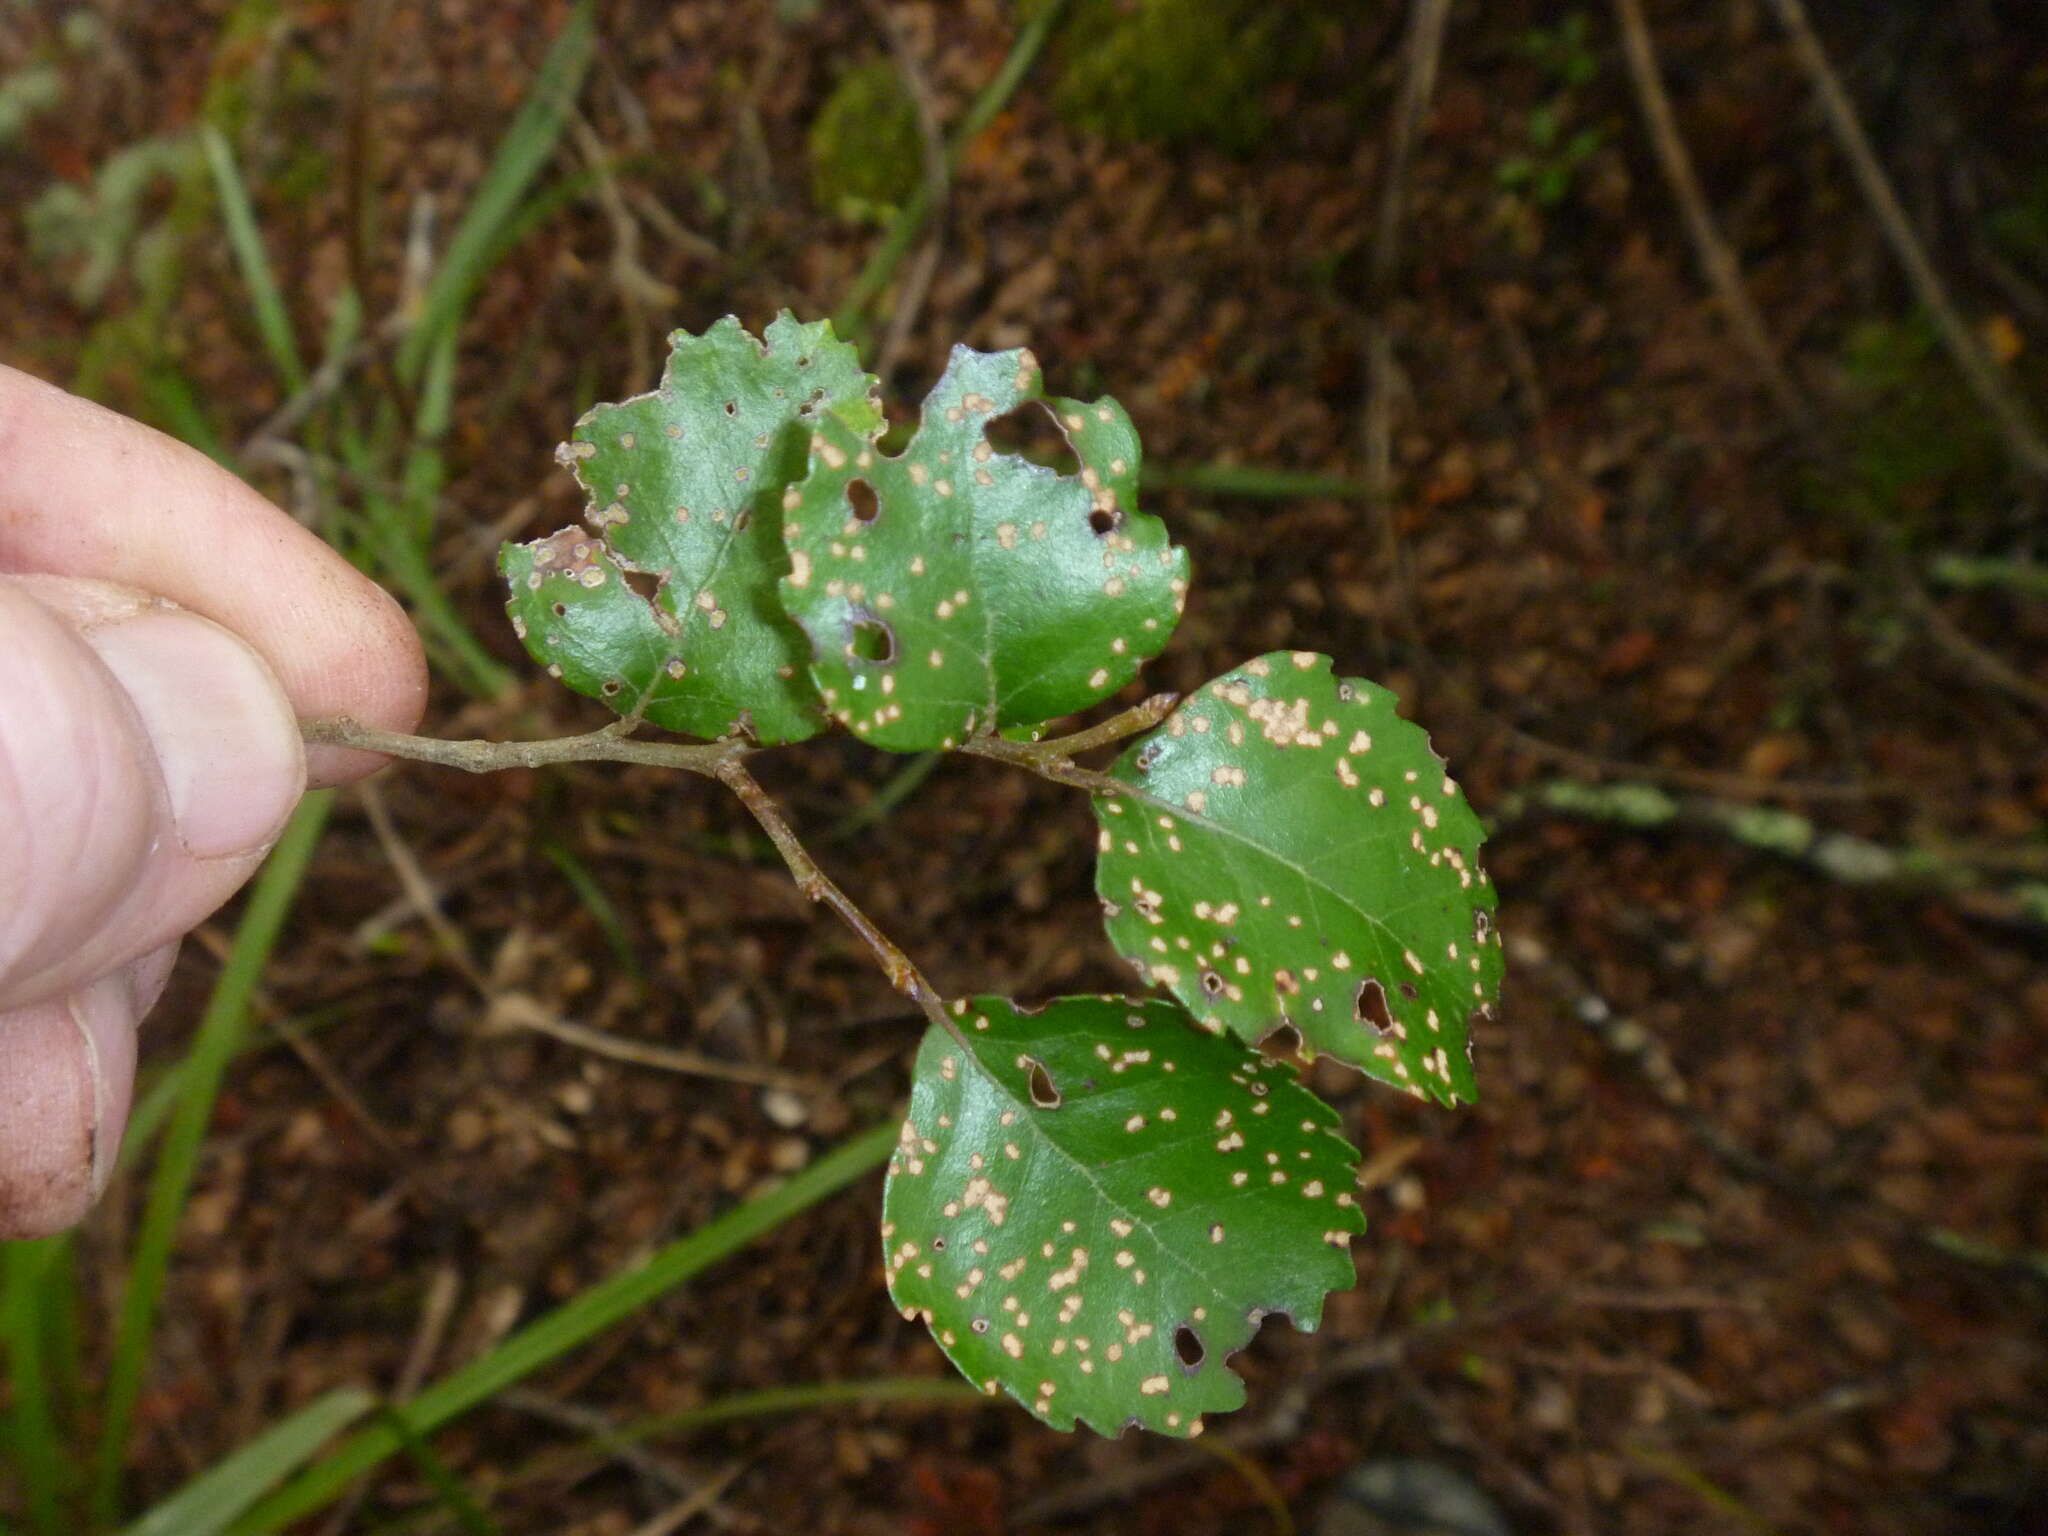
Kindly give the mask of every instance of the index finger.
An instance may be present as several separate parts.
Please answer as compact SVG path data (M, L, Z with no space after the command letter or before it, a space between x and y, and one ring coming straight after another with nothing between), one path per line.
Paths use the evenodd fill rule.
M418 637L395 601L324 542L210 459L155 430L0 364L0 571L96 578L159 594L234 631L266 657L302 720L343 714L380 729L404 731L414 727L426 703L426 668ZM357 777L384 761L371 754L323 747L308 750L309 779L323 785Z

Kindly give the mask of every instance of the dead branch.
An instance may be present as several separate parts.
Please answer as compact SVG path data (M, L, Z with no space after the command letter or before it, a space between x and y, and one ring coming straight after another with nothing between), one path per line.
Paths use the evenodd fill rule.
M1815 92L1840 148L1894 253L1905 269L1919 303L1928 311L1945 345L1968 384L1997 425L2015 462L2032 475L2048 477L2048 445L2028 408L1979 341L1955 305L1913 229L1871 145L1850 98L1811 25L1802 0L1768 0Z
M1652 36L1639 0L1612 0L1636 97L1660 165L1680 207L1699 262L1737 338L1778 407L1805 438L1817 437L1818 421L1812 409L1783 366L1750 295L1737 258L1721 234L1708 205L1663 85Z

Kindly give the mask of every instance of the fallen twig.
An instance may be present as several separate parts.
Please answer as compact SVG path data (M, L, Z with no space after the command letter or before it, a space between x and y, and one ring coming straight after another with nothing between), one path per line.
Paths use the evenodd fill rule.
M1612 0L1637 100L1662 169L1683 214L1699 262L1722 307L1738 341L1744 347L1773 400L1804 436L1816 437L1819 424L1812 409L1783 366L1751 298L1737 258L1722 236L1709 208L1664 88L1651 34L1639 0Z
M1368 265L1364 309L1366 385L1363 425L1367 498L1379 514L1381 556L1391 582L1396 616L1403 628L1414 630L1411 580L1391 509L1392 489L1391 448L1395 396L1399 371L1387 318L1401 265L1401 229L1409 165L1434 91L1450 7L1449 0L1415 0L1406 42L1403 86L1391 122Z
M1888 845L1819 826L1808 817L1788 810L1696 796L1678 798L1647 782L1596 784L1560 779L1537 784L1503 801L1493 817L1495 825L1543 811L1643 830L1691 828L1714 831L1758 851L1793 860L1839 884L1942 895L1973 916L2026 927L2048 927L2048 880L1972 859L1968 850L1931 844Z
M1769 0L1815 93L1837 141L1882 230L1908 276L1919 303L1925 308L1968 385L1995 421L2015 462L2034 475L2048 477L2048 446L2028 407L2011 386L1957 309L1913 229L1869 141L1850 98L1813 29L1802 0Z

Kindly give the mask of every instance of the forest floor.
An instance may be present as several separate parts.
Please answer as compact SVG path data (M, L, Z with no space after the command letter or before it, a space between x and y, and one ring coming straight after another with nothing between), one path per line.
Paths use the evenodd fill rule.
M957 166L922 293L914 247L876 313L912 310L883 387L910 409L954 343L1033 346L1056 392L1116 394L1160 465L1250 465L1363 480L1375 495L1153 494L1197 571L1186 620L1141 687L1188 689L1260 651L1313 648L1396 689L1486 817L1509 963L1506 1007L1478 1035L1479 1106L1444 1112L1319 1064L1312 1077L1366 1153L1358 1281L1310 1336L1271 1322L1240 1359L1250 1405L1198 1443L1054 1435L1013 1405L860 1405L698 1431L652 1452L493 1493L504 1530L628 1536L698 1481L717 1487L696 1527L736 1531L1246 1533L1302 1521L1361 1457L1421 1454L1465 1468L1529 1532L2020 1532L2048 1528L2048 907L1891 879L1859 884L1729 834L1726 807L1759 807L2010 879L2048 876L2048 604L1933 579L1944 558L2040 554L2048 495L2018 472L1928 332L1767 5L1649 6L1678 121L1790 379L1821 425L1802 434L1719 315L1639 113L1609 10L1454 6L1435 92L1406 171L1393 280L1370 302L1408 8L1293 6L1318 47L1253 94L1267 121L1247 146L1131 143L1058 111L1059 40ZM262 990L268 1044L230 1078L181 1239L133 1470L138 1496L164 1492L323 1388L439 1370L893 1110L920 1026L848 935L798 898L735 804L702 783L602 764L473 780L409 764L341 802ZM575 520L579 497L550 455L583 407L649 386L668 327L834 312L878 236L814 194L806 132L846 65L891 57L868 6L621 2L600 7L603 47L555 178L606 162L489 273L461 347L435 557L459 611L521 685L487 702L442 685L421 728L436 735L562 735L603 715L536 675L504 624L488 551ZM190 122L228 57L254 82L240 151L300 334L314 339L353 270L378 316L402 302L409 230L446 235L564 8L395 3L373 61L375 161L359 250L342 161L350 7L300 4L237 40L220 5L108 7L110 44L65 64L66 110L0 145L0 209L91 178L118 150ZM1092 896L1092 823L1079 796L981 761L948 759L886 811L834 836L905 764L838 738L762 758L759 773L838 878L947 993L1059 994L1124 986ZM434 1442L479 1491L595 1415L617 1421L772 1385L950 1372L881 1287L872 1178L796 1220ZM2048 379L2048 78L2020 7L1895 3L1815 12L1910 214L1979 334L2021 381ZM0 357L163 420L115 325L144 306L145 269L122 256L100 293L24 241L11 211L0 239ZM281 404L217 226L192 236L154 336L223 440L240 443ZM1017 22L997 0L889 0L903 47L946 123L1002 65ZM780 1088L629 1064L535 1030L553 1018L779 1075ZM1551 802L1555 783L1648 783L1714 811L1639 828ZM174 1056L218 971L233 912L197 935L144 1043ZM123 1180L86 1234L98 1299L113 1295L140 1191ZM360 1529L423 1501L420 1473L395 1462L371 1482ZM438 937L393 867L413 860L453 931ZM298 487L277 462L255 474L289 508ZM1374 403L1367 356L1383 343L1393 364Z

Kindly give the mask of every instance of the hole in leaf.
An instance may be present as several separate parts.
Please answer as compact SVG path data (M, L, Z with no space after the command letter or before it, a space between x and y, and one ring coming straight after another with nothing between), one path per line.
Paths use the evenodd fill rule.
M796 361L796 366L800 368L807 368L811 366L812 360L809 356L800 356Z
M567 613L566 605L560 602L558 602L552 605L552 611L555 617L560 618L565 618Z
M986 439L997 452L1015 455L1065 476L1079 475L1080 462L1065 434L1059 427L1050 409L1038 401L1030 401L988 421L985 430Z
M1106 535L1117 526L1118 519L1115 514L1097 507L1090 512L1088 521L1091 529L1098 536Z
M736 416L737 412L736 400L729 400L724 403L723 408L726 414L730 417Z
M1185 1368L1192 1370L1200 1366L1205 1356L1205 1349L1200 1338L1190 1326L1183 1324L1176 1328L1174 1335L1174 1344L1176 1355Z
M1044 1065L1034 1058L1026 1057L1025 1062L1027 1072L1028 1090L1033 1103L1041 1109L1056 1109L1062 1104L1063 1096Z
M1219 995L1223 991L1225 983L1223 979L1218 973L1208 970L1203 970L1200 985L1205 994L1212 997Z
M1483 909L1474 909L1474 925L1475 941L1483 946L1491 935L1491 924L1490 915Z
M872 485L864 479L854 479L848 483L845 489L845 497L856 519L865 524L874 522L879 514L879 502Z
M612 697L619 693L623 685L619 679L607 679L600 686L600 691L606 697Z
M622 568L622 578L629 589L649 604L653 603L663 580L662 576L655 572L627 568Z
M1379 1035L1384 1037L1393 1031L1393 1022L1388 1008L1384 987L1377 979L1369 978L1360 984L1355 997L1354 1014L1356 1022L1370 1024Z
M1303 1039L1297 1027L1283 1022L1258 1039L1257 1046L1260 1052L1271 1057L1290 1058L1297 1056L1303 1047Z
M944 1251L947 1246L946 1239L942 1236L936 1236L931 1239L930 1247L935 1251Z
M971 1330L977 1334L985 1334L989 1331L990 1321L984 1316L976 1316L970 1323Z
M819 404L827 396L824 387L815 387L811 392L800 409L800 413L806 415L814 415Z
M895 636L891 627L868 614L856 612L849 629L847 652L853 658L877 664L888 664L894 661L896 654Z

